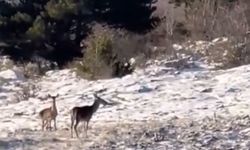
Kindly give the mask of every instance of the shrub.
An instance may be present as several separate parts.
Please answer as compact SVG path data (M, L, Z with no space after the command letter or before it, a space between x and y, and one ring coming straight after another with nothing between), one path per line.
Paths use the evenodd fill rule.
M22 62L18 65L21 66L22 66L24 72L24 76L27 78L34 78L39 77L43 75L48 71L51 70L58 69L58 66L56 62L54 62L50 61L38 56L33 56L31 61L27 62Z
M29 23L29 22L33 21L32 20L31 16L25 13L17 12L15 15L11 16L10 20L18 23L25 22Z
M75 62L76 67L78 71L76 71L85 77L93 79L97 77L99 78L102 77L109 77L111 74L110 68L113 52L113 40L112 35L110 35L107 31L103 30L104 31L98 30L101 32L94 31L87 39L84 44L85 44L86 48L83 52L84 56L81 61Z
M219 63L219 68L229 68L241 65L250 63L250 56L249 52L250 40L248 33L250 29L247 14L248 5L246 1L230 1L204 0L194 0L185 10L186 19L184 23L190 32L191 33L189 39L193 41L196 40L204 40L209 41L216 38L221 37L226 37L229 39L227 42L223 42L217 43L208 47L206 55L210 63Z
M14 65L14 61L12 60L7 56L1 56L0 59L0 71L9 69L13 69Z
M27 78L31 78L38 77L41 73L40 68L39 70L39 65L35 63L28 62L28 63L23 65L24 67L23 66L24 72L24 76Z
M142 36L123 31L124 30L115 30L104 26L96 25L92 34L85 40L83 44L86 47L83 51L84 57L80 60L76 60L72 63L71 63L69 67L74 67L77 69L77 73L81 76L90 79L102 78L119 77L123 76L132 72L130 65L128 63L130 58L135 57L133 56L139 55L144 52L145 43Z
M249 31L249 25L246 14L247 6L243 1L233 2L229 2L225 3L215 0L195 0L190 6L186 13L187 18L186 19L186 23L188 27L192 34L192 39L197 40L205 39L206 40L211 40L215 38L224 36L228 37L232 37L245 35L246 32Z
M45 24L44 20L40 17L37 17L35 21L34 21L32 26L30 27L26 33L29 38L34 39L41 39L45 38Z
M66 14L77 14L77 3L73 0L63 0L59 1L51 0L49 1L48 1L45 7L45 8L47 11L48 15L52 18L59 20L64 18Z
M249 39L246 41L245 42L237 40L238 39L233 38L226 42L222 42L215 45L210 46L210 47L207 52L208 52L208 56L210 64L211 63L215 63L220 64L216 67L221 68L229 68L236 67L241 65L248 64L250 63L250 53L249 49L250 47L250 43Z
M250 64L250 50L249 52L250 45L250 41L249 37L245 36L245 40L239 40L244 38L242 38L242 37L238 39L236 37L226 38L228 37L217 38L211 41L197 41L193 42L189 41L190 42L184 43L181 47L184 49L181 49L181 53L183 53L192 56L192 58L205 60L208 63L214 65L219 69L223 69L235 67L246 64Z

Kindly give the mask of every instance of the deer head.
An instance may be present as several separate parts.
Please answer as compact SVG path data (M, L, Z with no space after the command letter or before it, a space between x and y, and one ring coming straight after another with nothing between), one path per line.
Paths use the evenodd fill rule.
M48 97L53 99L54 102L56 98L59 97L59 94L55 95L57 96L52 96L49 94L48 93Z
M109 103L103 99L98 96L97 93L94 93L95 100L97 101L101 104L105 105L109 105Z

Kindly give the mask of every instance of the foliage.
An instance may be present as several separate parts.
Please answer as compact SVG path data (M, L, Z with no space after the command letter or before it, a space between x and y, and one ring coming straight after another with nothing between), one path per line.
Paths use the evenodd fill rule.
M28 29L27 34L29 38L30 36L30 38L35 40L36 39L45 38L45 24L44 20L40 17L37 17L35 21L34 21L32 26Z
M54 19L59 20L63 19L66 16L64 15L71 14L77 14L77 3L74 2L74 0L61 0L58 2L55 0L51 0L46 4L45 8L49 16L50 17Z
M190 33L188 39L193 41L200 40L207 40L209 41L219 37L225 37L229 39L229 41L219 43L210 45L206 51L203 57L207 57L209 62L217 64L219 68L229 68L245 64L249 64L250 62L249 45L250 47L249 35L250 23L248 18L249 8L249 1L233 0L189 0L174 0L171 2L175 2L177 6L184 5L185 13L185 27Z
M85 78L92 79L100 78L121 77L132 72L136 64L130 64L130 58L133 58L144 55L146 48L145 42L146 38L142 36L122 30L112 29L106 26L101 26L97 24L93 26L94 28L93 32L84 40L84 45L86 45L86 49L84 49L84 56L81 60L76 60L70 64L70 67L76 68L77 73L81 76Z
M155 9L152 5L155 1L151 0L139 0L141 1L129 0L123 1L105 0L101 1L97 0L21 0L19 4L13 4L2 1L0 3L0 40L10 46L7 47L0 47L2 49L4 54L10 55L14 58L20 60L29 60L34 55L38 55L50 60L57 61L61 66L75 57L82 56L80 45L80 43L91 31L93 22L104 23L117 28L125 28L134 32L144 32L153 29L152 22L157 22L157 18L152 18L151 15Z
M5 56L1 56L0 59L0 71L9 69L13 69L14 65L14 62L12 60Z
M125 28L131 30L129 31L143 32L148 31L148 30L153 28L156 23L157 25L160 21L159 17L152 16L153 12L156 10L156 6L152 6L157 0L154 1L150 0L125 0L121 1L113 0L103 0L101 4L100 1L96 0L94 2L95 8L97 8L97 11L94 11L95 15L99 16L100 20L106 22L112 26L115 27Z
M21 23L22 22L26 22L27 23L32 21L32 20L31 16L26 13L17 12L17 13L12 16L11 16L10 20L14 22Z
M87 47L83 57L81 63L79 63L77 67L78 71L83 72L87 74L89 74L90 78L93 78L99 75L103 77L105 76L103 74L107 74L106 76L110 76L110 72L106 70L110 68L113 52L113 40L111 35L107 32L103 31L101 32L95 32L86 39L86 47Z

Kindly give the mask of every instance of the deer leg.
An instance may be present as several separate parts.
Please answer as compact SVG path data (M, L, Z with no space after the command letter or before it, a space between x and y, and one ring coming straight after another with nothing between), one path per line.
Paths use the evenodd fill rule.
M44 120L44 127L42 128L45 128L47 132L48 128L48 120L46 120L48 119Z
M47 121L47 130L51 131L52 130L51 123L51 119L50 119L48 120Z
M84 121L83 124L84 128L84 132L86 132L86 124L87 126L86 121Z
M74 128L77 138L79 138L78 131L77 132L77 127L79 123L79 120L76 119L76 124L75 122Z
M49 130L52 131L52 120L50 120L50 121L49 125L50 123Z
M42 131L44 131L45 120L42 120Z
M87 138L87 133L89 121L86 122L86 124L85 135Z
M71 138L73 138L73 130L74 122L74 118L72 116L71 121Z
M54 118L54 129L57 130L56 122L56 118Z

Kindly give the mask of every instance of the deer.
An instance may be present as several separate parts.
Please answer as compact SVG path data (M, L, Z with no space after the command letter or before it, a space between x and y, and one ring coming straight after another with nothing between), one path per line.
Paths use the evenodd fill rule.
M78 139L79 138L78 131L77 132L77 127L80 122L84 122L85 137L86 136L87 138L87 133L89 122L91 119L93 115L98 109L100 105L101 104L105 105L109 105L111 104L107 102L103 99L98 96L97 97L97 93L94 93L94 97L95 99L93 104L88 106L76 107L72 108L70 112L71 116L71 138L73 138L73 127L75 132L75 133Z
M54 123L54 130L57 130L56 123L56 118L58 114L57 109L56 103L56 99L59 95L58 93L56 96L52 96L49 94L48 93L48 98L52 98L52 106L48 108L46 108L40 111L39 114L39 115L42 120L42 129L44 132L44 127L46 126L47 131L49 127L50 130L51 132L51 123L53 119Z

